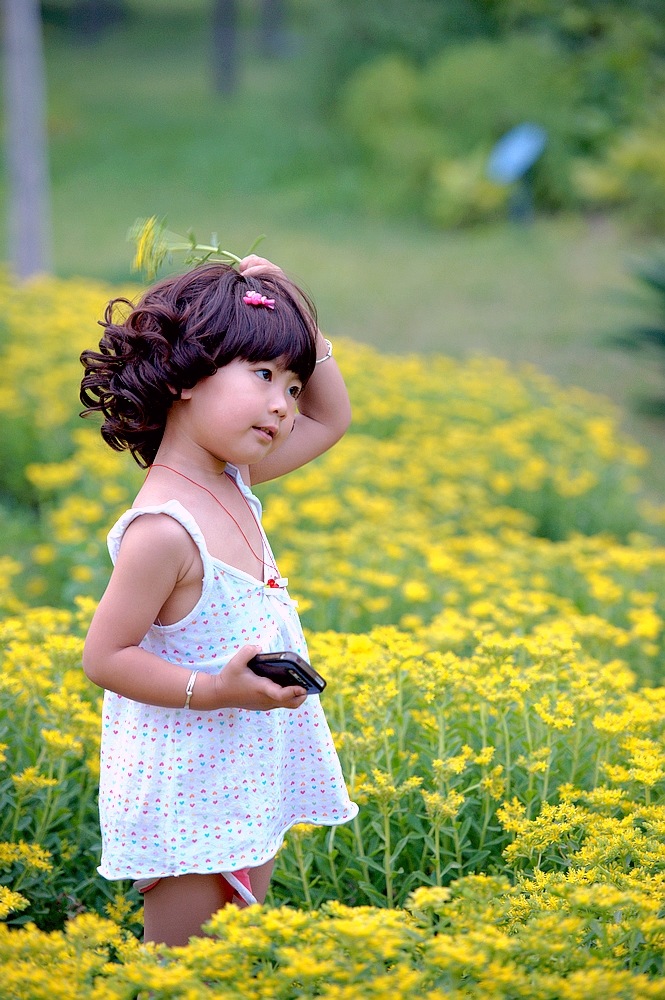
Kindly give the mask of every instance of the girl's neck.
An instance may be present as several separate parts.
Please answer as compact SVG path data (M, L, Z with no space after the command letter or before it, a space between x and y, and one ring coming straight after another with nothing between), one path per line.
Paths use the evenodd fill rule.
M213 486L221 481L223 474L228 471L228 462L215 460L208 455L203 455L199 458L183 454L176 450L165 450L163 453L160 448L152 464L157 468L161 466L181 473L197 482Z

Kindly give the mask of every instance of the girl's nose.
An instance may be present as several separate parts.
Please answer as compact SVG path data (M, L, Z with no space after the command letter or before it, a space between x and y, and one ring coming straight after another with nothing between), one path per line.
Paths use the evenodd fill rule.
M282 418L286 416L288 411L288 401L285 393L280 390L276 390L272 400L272 411L277 414Z

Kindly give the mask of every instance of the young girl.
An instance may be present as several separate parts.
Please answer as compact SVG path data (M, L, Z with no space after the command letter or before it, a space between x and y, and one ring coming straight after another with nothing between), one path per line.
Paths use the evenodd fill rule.
M116 450L127 449L149 472L132 508L121 517L108 536L114 571L92 621L82 659L87 677L105 689L99 803L103 845L100 873L108 879L132 879L144 896L145 940L183 945L218 908L232 901L242 904L265 900L275 855L287 830L296 823L335 825L355 817L319 698L296 685L284 688L252 672L247 663L259 651L292 650L307 657L302 628L260 523L261 506L249 487L296 469L331 447L344 433L351 419L348 397L329 342L321 338L310 301L271 262L251 254L235 268L211 262L156 284L135 307L121 298L107 306L99 351L84 351L81 397L87 413L103 413L102 437Z

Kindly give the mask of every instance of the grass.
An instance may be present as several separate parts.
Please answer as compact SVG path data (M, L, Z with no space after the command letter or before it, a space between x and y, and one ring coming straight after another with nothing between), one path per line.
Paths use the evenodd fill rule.
M262 247L314 293L327 332L367 341L389 351L441 352L460 357L476 351L536 364L566 384L576 384L611 397L626 411L625 425L654 455L647 483L657 496L665 493L665 448L662 423L631 411L632 400L643 391L659 392L663 384L659 367L608 347L602 340L634 319L637 311L627 296L635 287L628 270L631 256L649 250L618 222L572 218L539 218L530 228L504 224L458 232L440 232L408 219L384 219L369 207L367 174L333 120L317 109L316 69L302 39L299 53L286 62L259 58L249 26L243 36L243 72L239 93L231 99L212 92L207 25L199 3L188 10L177 3L165 6L158 18L135 11L131 22L87 46L53 25L46 32L56 271L63 276L78 274L119 282L127 280L130 252L124 234L137 215L166 214L173 229L192 227L202 238L215 229L236 252L248 247L259 232L269 234Z

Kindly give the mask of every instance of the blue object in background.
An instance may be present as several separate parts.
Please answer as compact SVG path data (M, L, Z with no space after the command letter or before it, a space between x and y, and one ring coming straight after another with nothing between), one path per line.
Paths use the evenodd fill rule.
M525 122L512 129L500 138L491 151L487 166L487 176L496 183L509 184L521 179L542 154L547 142L547 131L537 124Z

